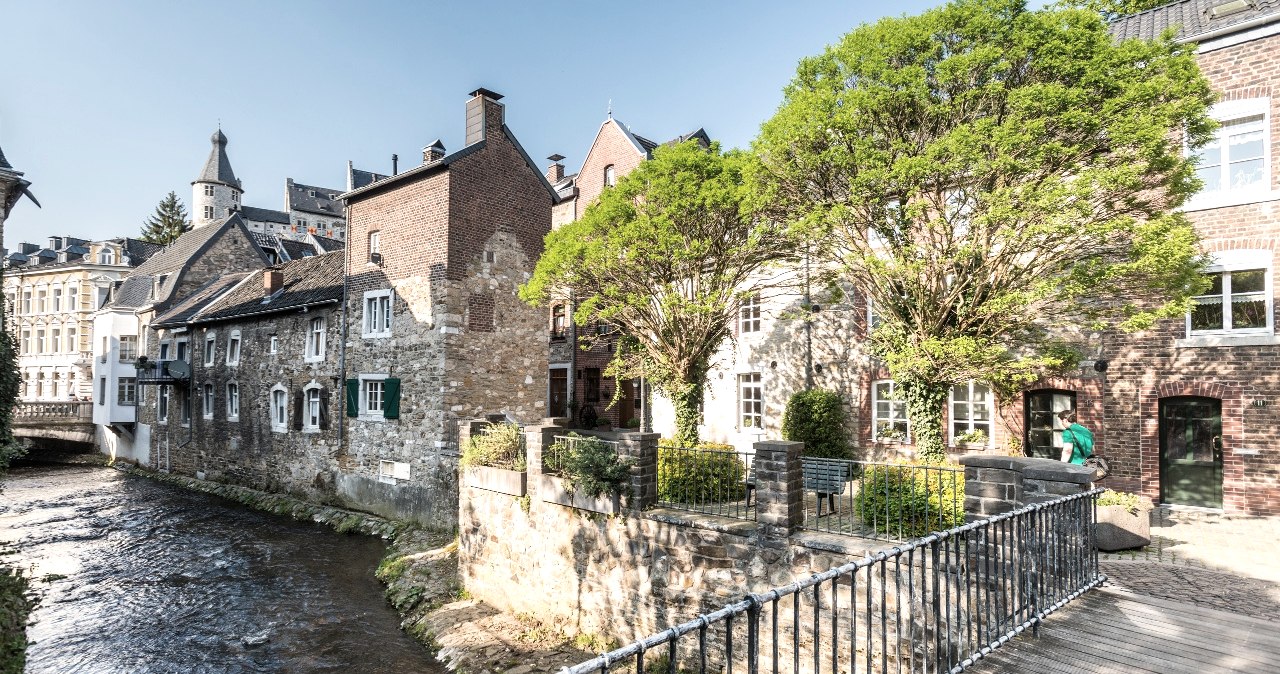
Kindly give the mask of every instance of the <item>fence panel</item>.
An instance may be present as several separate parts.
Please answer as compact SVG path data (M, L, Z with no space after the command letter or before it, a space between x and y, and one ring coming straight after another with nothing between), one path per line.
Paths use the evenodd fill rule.
M542 457L543 463L542 470L543 474L560 477L564 476L566 461L580 443L587 442L597 443L607 446L617 455L620 444L616 441L606 440L592 436L573 436L554 436L552 445L543 448Z
M769 672L791 674L919 672L960 672L1027 629L1035 630L1046 616L1106 579L1099 571L1093 530L1095 497L1103 490L1093 490L935 533L808 578L760 593L565 670L561 674L586 674L590 672Z
M953 527L964 522L964 468L949 466L881 463L827 458L805 458L802 463L804 490L805 515L803 525L805 529L884 540L905 540Z
M657 472L657 501L659 506L752 521L756 519L754 470L751 466L755 453L731 450L673 447L663 446L658 449Z

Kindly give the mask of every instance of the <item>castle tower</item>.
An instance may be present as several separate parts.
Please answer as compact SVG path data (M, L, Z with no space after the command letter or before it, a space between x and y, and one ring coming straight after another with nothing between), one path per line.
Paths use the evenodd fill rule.
M241 208L243 190L240 182L235 176L226 153L227 137L218 129L210 138L213 147L200 175L192 184L193 188L192 201L192 227L206 226L222 220Z

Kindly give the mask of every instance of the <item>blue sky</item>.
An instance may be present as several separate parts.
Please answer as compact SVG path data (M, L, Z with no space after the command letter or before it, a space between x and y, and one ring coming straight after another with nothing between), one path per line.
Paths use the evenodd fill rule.
M365 169L389 173L391 153L399 154L402 167L417 165L422 147L440 137L450 151L461 148L466 94L481 86L505 95L508 124L537 163L552 153L564 154L569 171L577 170L611 99L615 116L640 134L661 141L701 126L727 146L746 146L775 109L800 57L815 54L860 23L891 14L915 13L936 2L592 2L191 2L5 1L0 12L6 71L0 83L0 145L15 168L25 172L44 208L22 201L5 225L5 246L65 234L93 239L135 234L170 189L190 208L191 185L209 152L209 137L221 119L233 168L244 185L246 205L280 209L286 176L303 183L342 188L348 159Z

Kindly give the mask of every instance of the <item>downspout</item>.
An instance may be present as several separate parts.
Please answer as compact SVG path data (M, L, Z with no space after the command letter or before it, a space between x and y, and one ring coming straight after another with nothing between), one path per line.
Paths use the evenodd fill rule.
M344 216L346 220L346 241L344 245L344 256L347 262L344 268L343 281L339 359L338 365L339 369L339 412L336 416L337 422L337 453L341 454L344 449L344 433L346 413L346 365L345 358L347 346L348 290L351 249L350 243L351 225L349 204L344 204ZM393 317L394 311L395 292L391 296Z
M187 382L186 404L189 417L187 427L187 438L177 445L180 450L191 442L193 438L193 430L196 416L190 399L192 392L192 382L196 380L194 366L197 361L193 356L193 351L195 342L194 335L194 325L188 332L189 338L187 352L187 357L190 358L192 363L191 374ZM203 413L199 416L203 417Z

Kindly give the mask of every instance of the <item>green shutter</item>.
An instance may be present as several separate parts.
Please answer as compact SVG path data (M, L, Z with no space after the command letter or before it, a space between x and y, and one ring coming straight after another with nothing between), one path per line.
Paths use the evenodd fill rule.
M400 412L400 388L401 380L398 378L386 378L383 383L384 387L383 414L384 418L393 419L398 419Z
M359 414L359 379L346 379L346 415L349 417L357 417Z

